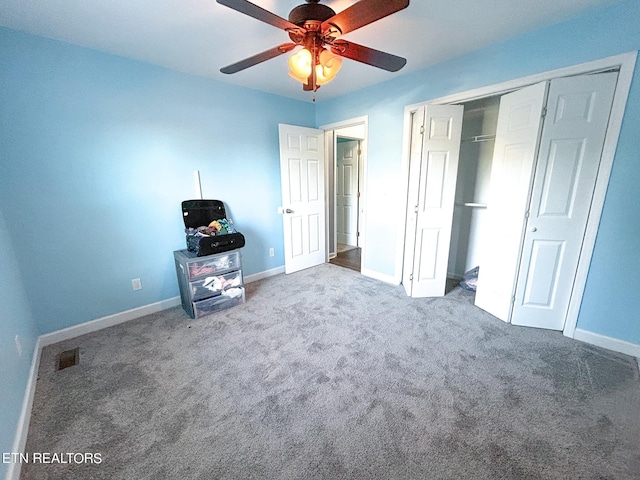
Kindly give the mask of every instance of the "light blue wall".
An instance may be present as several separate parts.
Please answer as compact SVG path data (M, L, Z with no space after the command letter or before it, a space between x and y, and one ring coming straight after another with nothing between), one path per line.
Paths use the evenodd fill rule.
M397 193L401 184L403 109L408 105L550 70L640 49L640 1L627 0L613 6L591 11L572 20L552 26L394 80L335 99L319 103L316 108L316 125L324 125L368 114L367 238L364 267L389 276L397 274L400 267L394 263L394 250L389 243L395 239L394 232L403 227L398 219L405 202ZM640 286L640 204L635 201L640 178L640 66L637 66L625 116L578 324L578 328L640 344L640 296L637 291ZM400 242L396 242L395 249L403 248Z
M14 249L9 237L5 220L0 208L0 250L2 254L2 261L0 269L0 430L0 452L12 452L14 434L20 414L35 345L38 333L27 299ZM4 478L9 464L0 464L0 478ZM17 335L22 346L22 354L19 356L15 340Z
M281 217L276 213L280 198L278 123L314 126L314 105L205 79L5 29L0 29L0 92L2 139L0 150L0 198L11 240L19 253L17 260L25 280L28 301L41 334L175 296L179 294L171 251L185 247L180 201L194 197L194 170L200 170L204 197L224 200L238 229L246 235L247 246L242 250L246 276L283 265L283 237ZM133 292L130 279L141 277L143 290ZM276 257L268 257L268 247L275 247Z

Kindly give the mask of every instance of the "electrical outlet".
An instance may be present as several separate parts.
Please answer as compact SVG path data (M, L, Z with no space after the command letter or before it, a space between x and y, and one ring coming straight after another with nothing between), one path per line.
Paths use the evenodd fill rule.
M22 346L20 340L19 335L16 335L15 338L15 342L17 350L18 355L21 356L22 356Z
M269 251L269 255L270 257L274 257L275 253L274 248L270 248Z
M135 291L143 289L142 288L141 280L140 278L136 278L131 280L133 290Z

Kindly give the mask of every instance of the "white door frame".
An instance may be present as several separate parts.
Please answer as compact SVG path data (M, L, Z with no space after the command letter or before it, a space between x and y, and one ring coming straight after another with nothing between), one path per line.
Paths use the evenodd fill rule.
M365 263L366 222L367 184L367 147L368 125L368 116L362 116L321 126L317 128L325 131L325 144L330 143L332 148L325 149L325 184L326 209L327 213L326 218L327 225L326 232L330 231L328 223L331 216L329 214L329 168L335 168L335 157L336 131L351 127L364 126L364 138L360 140L361 151L360 160L361 169L360 172L360 193L358 219L360 236L358 242L361 249L361 274ZM327 261L329 261L329 237L327 233L326 240ZM335 214L334 217L334 237L336 232L335 225ZM334 193L336 179L334 174Z
M439 98L432 99L405 107L404 116L401 178L406 179L402 196L406 213L409 171L411 114L427 104L442 104L461 103L506 93L526 86L556 78L600 72L619 68L618 81L614 97L597 179L582 248L563 332L564 336L574 337L580 307L585 287L607 189L630 87L635 67L637 52L634 51L593 61L541 73ZM404 248L399 248L396 258L396 271L402 272L404 252ZM404 246L404 240L398 242Z

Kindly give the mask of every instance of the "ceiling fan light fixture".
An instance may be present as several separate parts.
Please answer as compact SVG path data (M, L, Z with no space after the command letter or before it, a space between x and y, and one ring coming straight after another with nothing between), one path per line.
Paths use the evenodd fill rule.
M308 49L303 48L289 58L289 75L296 80L304 84L308 84L315 64L315 79L310 81L317 86L323 85L333 80L341 68L342 64L342 58L326 49L322 48L314 63L313 60L313 55Z
M299 82L303 84L307 84L308 80L308 77L305 77L297 75L291 71L288 72L288 73L290 77Z
M316 82L319 86L325 84L333 80L341 68L342 64L342 58L326 49L322 49L320 53L316 67Z
M312 72L312 55L310 51L304 48L291 56L288 61L290 70L289 74L294 78L302 83L306 83L308 78Z

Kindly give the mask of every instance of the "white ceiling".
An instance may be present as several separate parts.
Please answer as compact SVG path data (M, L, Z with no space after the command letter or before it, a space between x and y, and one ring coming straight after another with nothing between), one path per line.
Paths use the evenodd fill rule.
M311 101L311 93L302 91L302 86L287 75L287 54L232 75L220 74L219 68L289 41L285 32L218 4L213 0L1 0L0 5L0 25L189 73L293 98ZM412 0L407 9L345 35L345 39L407 58L407 65L397 73L391 73L346 59L341 71L333 82L320 88L316 96L318 101L340 95L405 74L500 41L515 35L564 20L591 8L614 3L619 0ZM284 18L304 0L253 0L256 4ZM321 0L338 12L353 4L356 0Z

